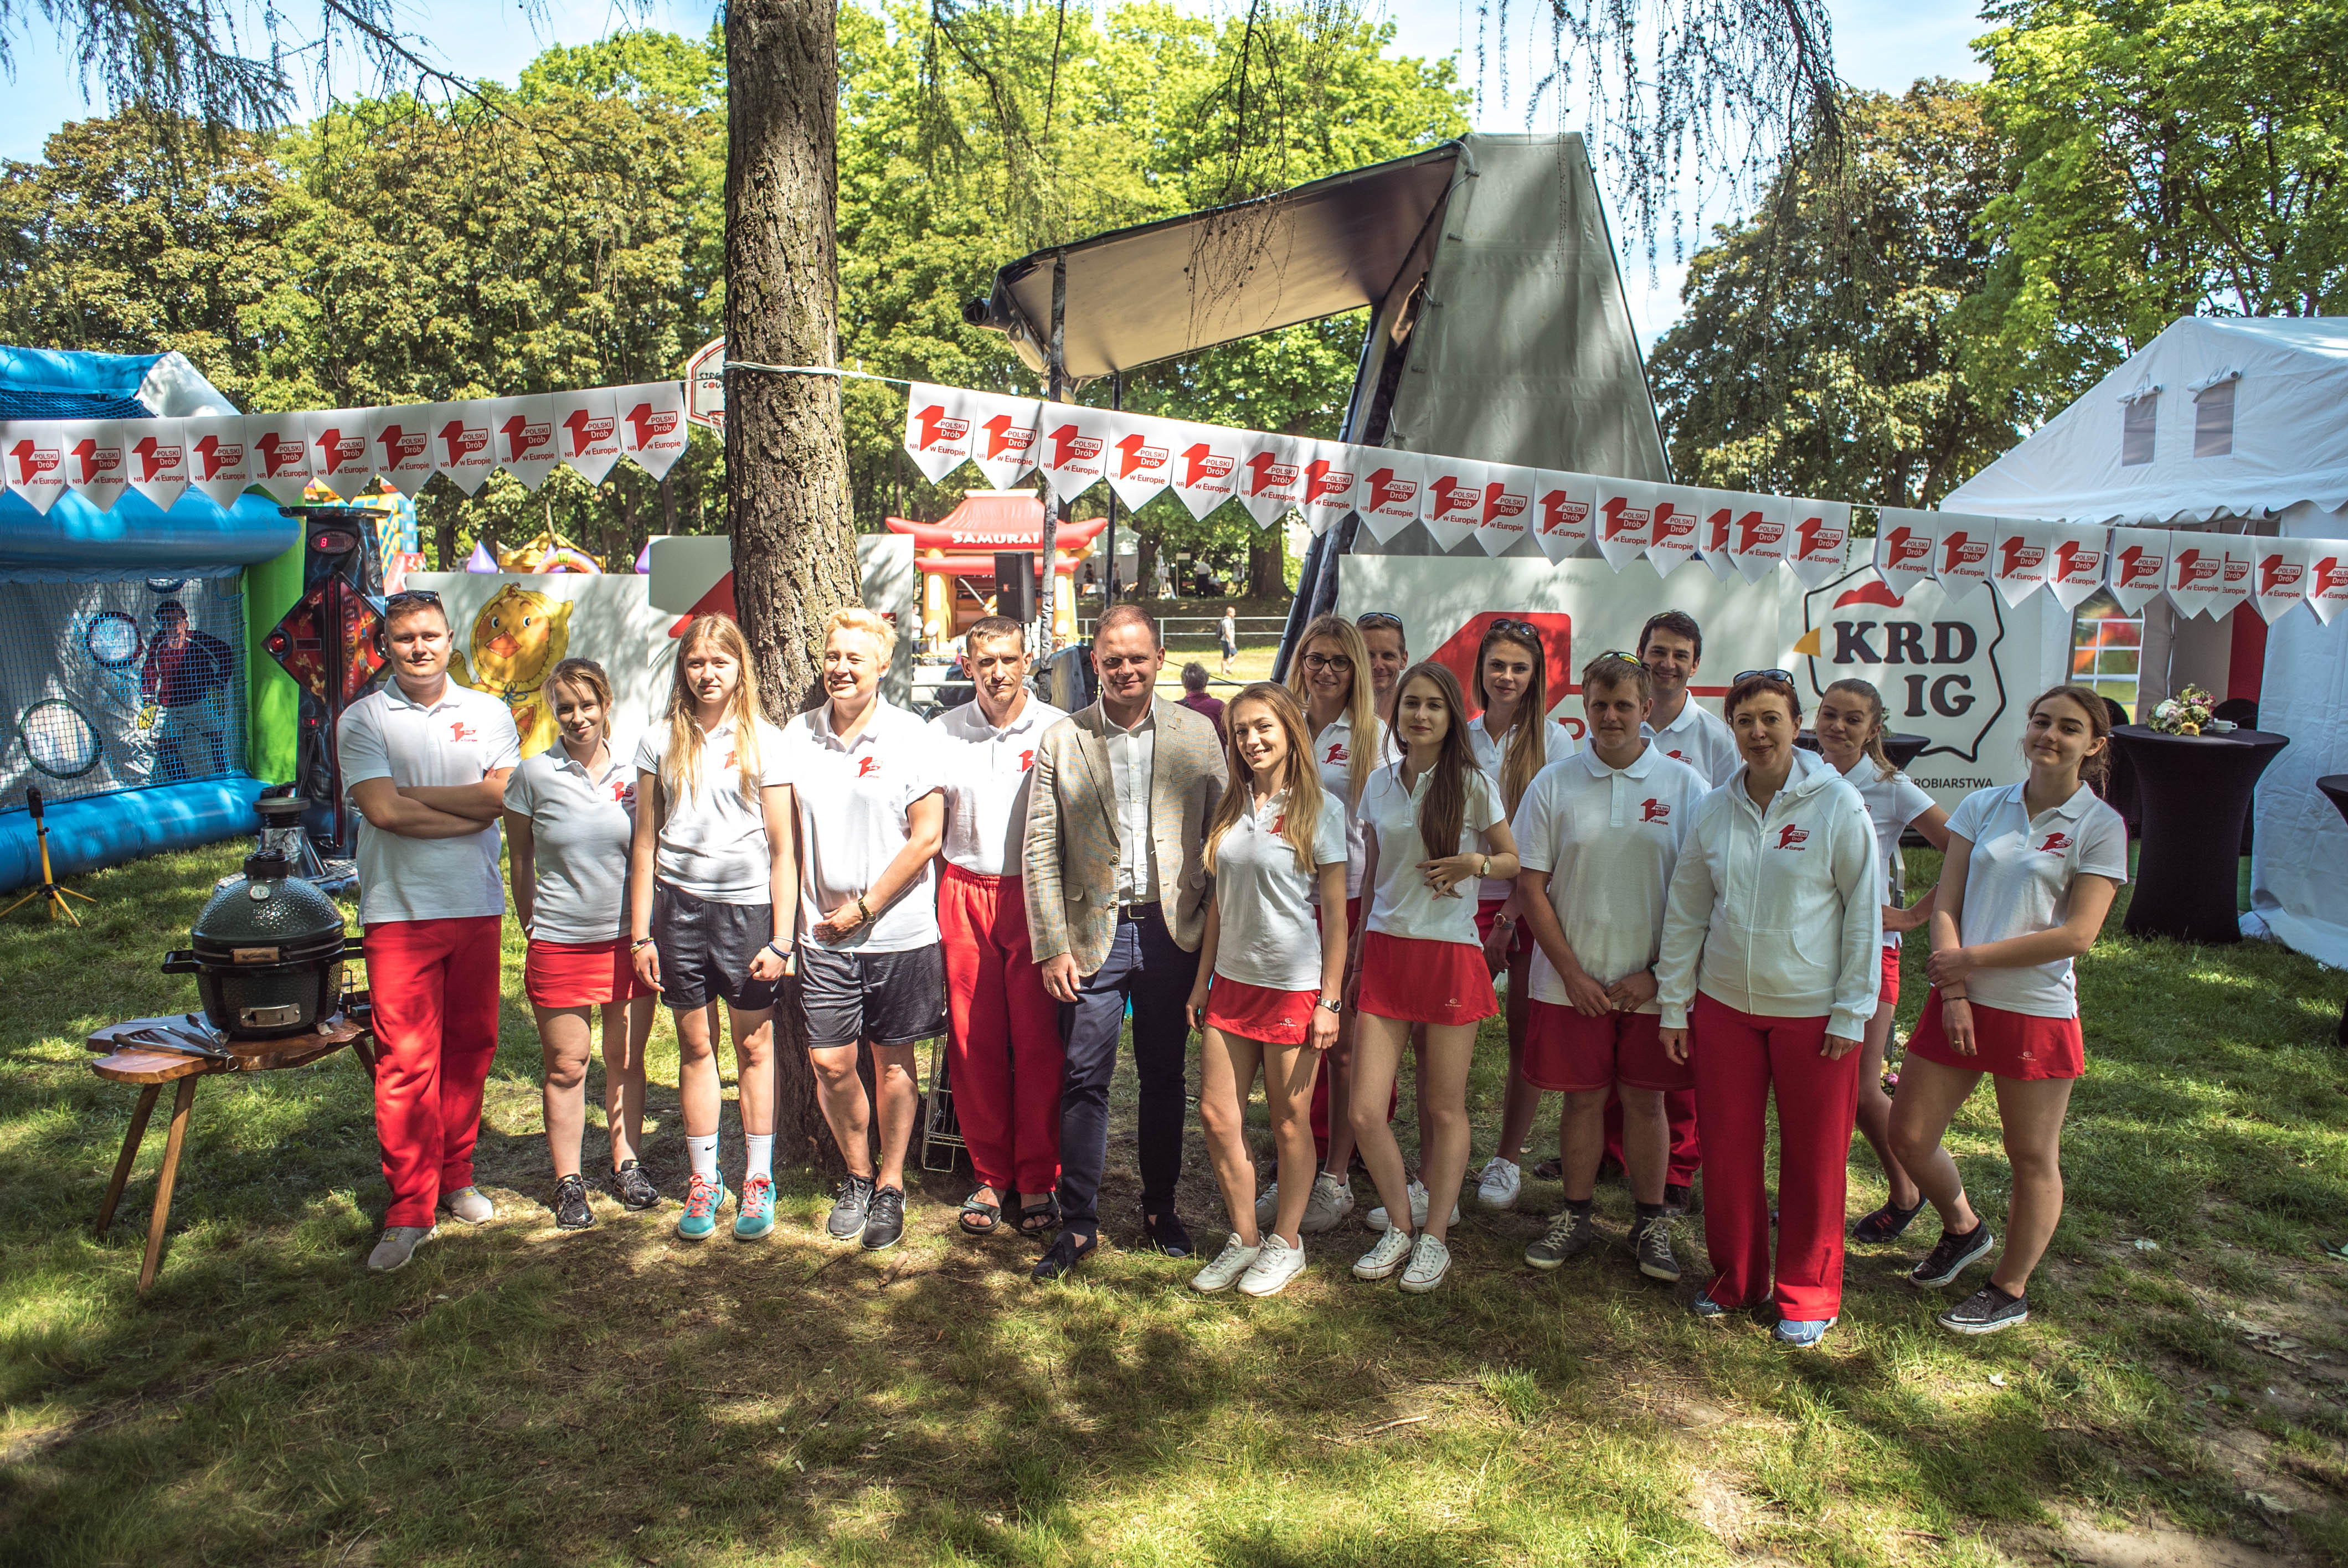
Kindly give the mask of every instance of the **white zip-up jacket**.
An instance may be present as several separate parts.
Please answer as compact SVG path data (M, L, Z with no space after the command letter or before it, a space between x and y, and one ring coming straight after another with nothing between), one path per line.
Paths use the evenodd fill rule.
M1828 1017L1828 1033L1857 1040L1876 1010L1881 968L1880 876L1871 820L1859 793L1820 758L1797 750L1794 769L1764 814L1746 792L1745 764L1703 800L1681 848L1668 896L1656 977L1662 1028L1685 1028L1690 1003L1699 989L1722 1004L1756 1016L1788 1018Z

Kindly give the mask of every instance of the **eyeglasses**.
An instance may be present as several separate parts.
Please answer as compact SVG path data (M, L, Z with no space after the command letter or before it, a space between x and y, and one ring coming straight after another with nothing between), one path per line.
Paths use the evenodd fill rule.
M1315 652L1309 652L1304 655L1303 662L1307 670L1315 671L1333 671L1341 674L1351 673L1353 667L1350 657L1343 655L1326 655Z
M1757 678L1774 681L1791 686L1795 679L1791 671L1779 668L1746 670L1734 676L1733 684Z
M1361 630L1392 629L1400 631L1404 627L1400 618L1391 612L1366 612L1359 616L1354 624Z

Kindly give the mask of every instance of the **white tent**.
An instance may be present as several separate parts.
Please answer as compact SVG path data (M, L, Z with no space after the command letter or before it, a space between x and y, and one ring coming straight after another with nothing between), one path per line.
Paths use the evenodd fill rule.
M2239 319L2195 317L2177 321L2083 396L1941 502L1952 512L2348 539L2348 318ZM2317 776L2348 770L2348 623L2327 628L2302 603L2267 630L2259 725L2292 740L2260 779L2255 804L2252 911L2242 917L2245 935L2274 938L2333 967L2348 966L2348 824L2313 784ZM2167 647L2184 647L2189 622ZM2147 661L2157 655L2147 623Z

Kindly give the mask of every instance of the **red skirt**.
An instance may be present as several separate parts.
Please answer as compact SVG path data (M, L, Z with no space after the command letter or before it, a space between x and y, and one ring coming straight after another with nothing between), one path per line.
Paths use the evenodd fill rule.
M627 1000L653 994L636 977L627 940L616 938L605 943L560 944L532 940L527 946L524 972L525 994L533 1005L551 1009L567 1009Z
M1951 1045L1944 1028L1942 999L1936 987L1928 993L1921 1017L1907 1045L1910 1054L1961 1071L1981 1072L2019 1081L2078 1079L2085 1074L2083 1033L2077 1018L2045 1018L1971 1004L1977 1054L1968 1057L1958 1054Z
M1359 895L1345 900L1347 942L1349 948L1358 945L1363 938L1362 912L1363 899ZM1321 908L1317 904L1313 907L1317 931L1321 925Z
M1476 917L1478 938L1488 942L1496 919L1507 902L1506 898L1497 899L1479 899ZM1511 961L1530 953L1533 943L1529 923L1520 917L1517 920L1507 952Z
M1479 948L1467 944L1399 938L1379 931L1365 934L1357 1011L1392 1020L1441 1025L1472 1023L1498 1012L1498 1005Z
M1900 949L1898 946L1887 945L1882 949L1881 974L1879 999L1879 1009L1897 1006L1900 987Z
M1317 988L1292 992L1247 984L1217 974L1211 981L1203 1025L1228 1034L1272 1044L1291 1045L1303 1043L1308 1039L1312 1016L1321 996Z

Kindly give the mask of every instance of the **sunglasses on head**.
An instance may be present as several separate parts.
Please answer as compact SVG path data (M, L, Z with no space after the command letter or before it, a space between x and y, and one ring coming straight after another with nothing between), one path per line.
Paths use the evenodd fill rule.
M1733 683L1741 683L1748 680L1759 678L1777 682L1791 686L1794 682L1793 673L1781 668L1768 668L1745 671L1737 673L1734 678Z
M1622 661L1644 668L1643 661L1635 654L1619 650L1608 650L1600 654L1599 658Z
M1355 623L1356 628L1363 630L1390 629L1401 630L1404 624L1399 617L1390 612L1367 612L1357 617Z
M394 610L413 604L438 607L442 604L441 597L434 590L407 589L388 596L385 601L385 610L386 614Z
M1487 637L1498 634L1521 638L1531 642L1537 647L1541 646L1541 633L1529 620L1496 619L1488 624Z

